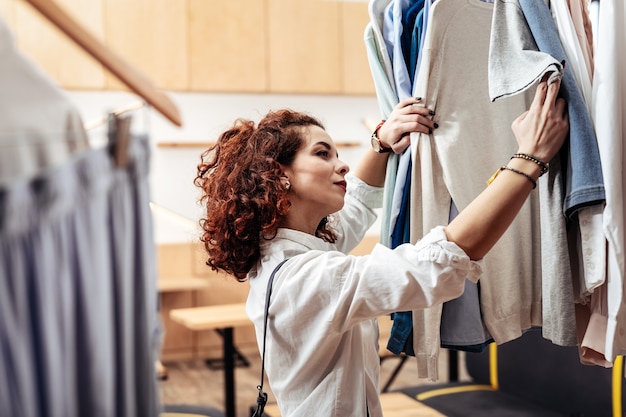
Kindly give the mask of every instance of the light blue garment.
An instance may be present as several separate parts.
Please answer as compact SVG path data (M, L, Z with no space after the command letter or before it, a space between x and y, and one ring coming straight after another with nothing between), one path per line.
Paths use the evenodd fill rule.
M387 48L383 33L385 9L388 7L392 0L370 0L368 7L368 12L370 17L370 21L366 29L366 33L369 31L373 39L377 47L375 48L378 54L378 60L384 71L386 77L393 87L393 91L395 96L395 85L391 60L391 53Z
M563 205L563 213L571 219L578 209L587 206L602 204L605 199L605 192L598 146L593 123L589 114L583 97L577 85L571 70L566 65L561 87L561 93L567 101L570 127L568 146L560 153L566 161L563 167L566 173L565 180L565 193ZM518 0L522 9L539 50L549 54L559 61L567 59L561 43L551 13L545 2L534 0Z
M410 200L411 156L410 147L398 157L398 161L395 180L393 184L391 206L388 219L384 220L389 223L390 247L395 247L399 244L409 242L410 238L405 240L405 228L409 228L409 217L410 211L402 204L409 204ZM411 2L404 0L395 2L393 18L394 27L394 33L389 36L394 38L394 57L393 62L394 78L396 82L396 89L400 100L410 97L412 93L413 78L410 73L405 57L411 55L411 51L405 51L401 48L407 43L402 40L411 37L413 32L412 27L404 27L401 17L410 9L421 3L423 8L423 1ZM404 353L415 356L412 346L412 314L409 310L404 312L397 312L392 315L393 323L387 349L396 354ZM406 213L406 218L400 219L400 213ZM401 233L401 237L396 236Z
M412 6L413 0L397 0L393 2L393 6L391 18L392 28L387 35L390 39L387 41L393 45L393 54L392 59L396 90L398 97L398 102L412 96L412 84L404 57L405 55L402 49L402 37L405 30L412 32L412 28L404 28L402 18L405 11ZM390 234L394 229L400 212L400 208L405 188L410 186L410 181L406 181L409 174L408 168L410 164L411 158L410 147L399 156L399 158L393 190L392 205L389 214L388 222L390 226Z
M378 43L374 25L370 21L366 27L364 33L364 41L369 65L372 75L381 117L386 119L398 101L392 81L388 77L385 69L384 62L381 61Z
M392 235L391 242L403 243L407 242L411 239L400 238L396 235L406 236L410 235L410 212L407 207L410 203L412 156L408 148L400 157L397 170L395 186L393 192L392 206L389 221ZM417 57L419 50L419 42L415 42L415 35L417 26L421 28L424 22L423 15L425 0L417 0L408 5L407 10L403 10L403 14L412 13L417 15L413 21L413 25L409 27L401 26L396 29L403 31L399 35L400 39L397 43L402 47L408 44L410 51L401 50L405 60L405 65L397 69L394 66L394 73L397 71L401 73L398 78L406 79L405 74L409 76L408 85L410 89L410 94L414 96L413 83L417 68L411 64L412 59ZM400 218L401 213L406 213L406 218ZM409 55L409 64L406 63L406 56ZM409 39L408 43L405 39Z
M392 43L393 49L392 61L397 93L400 101L412 96L412 88L411 77L409 77L407 66L404 57L404 51L402 51L402 38L404 30L410 30L407 28L403 28L403 18L404 11L408 9L412 4L414 0L395 0L393 3L392 18L393 30L387 35L393 38L387 41Z
M381 31L385 42L385 46L389 54L392 64L392 71L393 69L393 62L395 51L394 40L395 42L394 29L395 31L394 20L394 7L395 1L391 1L384 10L384 13L382 17L382 26Z
M411 96L411 83L401 48L402 22L403 11L411 5L410 0L400 0L389 3L385 9L382 18L383 23L382 34L384 39L385 47L389 52L394 76L393 80L387 82L394 82L393 89L396 95L396 102L387 111L383 111L383 118L387 117L399 101ZM381 220L381 243L390 248L392 232L399 213L403 190L406 183L408 165L410 158L410 152L408 150L401 155L390 155L387 166L385 181L385 194ZM371 67L374 58L372 53L367 53ZM382 83L375 79L375 85ZM373 23L375 16L371 16ZM376 87L377 93L380 87Z
M393 31L387 35L392 39L394 53L392 59L395 85L399 101L412 96L412 82L405 58L407 52L402 50L402 39L406 32L412 32L411 28L404 28L402 18L406 11L413 5L414 1L408 0L395 0L393 4L392 17ZM393 234L399 219L403 198L406 192L410 192L410 177L411 153L409 147L403 153L397 156L398 162L393 184L391 206L388 219L384 219L389 225L390 243L393 248ZM412 312L398 312L393 315L394 321L392 327L390 338L387 348L394 353L404 352L410 355L414 355L412 348ZM384 186L391 187L390 182Z
M421 32L420 45L423 45L425 41L427 26L428 28L428 21L430 13L430 8L435 0L425 0L424 7L422 15L423 22L422 23ZM418 52L418 57L416 67L416 71L418 71L421 64L421 52Z
M372 21L366 27L364 37L367 55L370 68L373 78L382 118L386 119L398 102L394 87L391 83L386 74L384 64L381 60L378 52L379 48L375 31ZM381 220L380 242L385 246L390 247L390 238L391 232L389 220L394 187L396 177L399 155L393 154L389 156L387 164L385 182Z

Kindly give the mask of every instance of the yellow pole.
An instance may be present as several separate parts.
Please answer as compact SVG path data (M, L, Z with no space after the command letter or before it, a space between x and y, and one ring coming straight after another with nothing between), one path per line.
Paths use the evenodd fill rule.
M497 346L495 342L491 342L489 346L489 353L490 367L489 365L490 373L490 379L491 387L495 390L499 390L498 371L498 363Z
M612 378L612 403L613 417L622 417L622 390L623 368L623 356L617 356L615 360L613 365Z

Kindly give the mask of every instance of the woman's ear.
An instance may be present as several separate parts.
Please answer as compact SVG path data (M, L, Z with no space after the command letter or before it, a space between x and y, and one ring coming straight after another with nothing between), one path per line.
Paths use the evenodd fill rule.
M283 175L283 176L280 177L282 183L286 190L290 190L291 185L289 180L288 177Z

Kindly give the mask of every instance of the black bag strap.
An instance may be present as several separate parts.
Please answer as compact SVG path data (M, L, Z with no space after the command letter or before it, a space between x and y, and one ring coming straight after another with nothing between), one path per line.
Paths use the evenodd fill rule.
M257 387L258 392L257 403L257 408L251 417L262 417L266 403L268 398L267 393L263 392L264 377L265 373L264 368L265 351L266 345L269 307L273 281L276 273L280 268L288 259L286 259L279 263L273 271L268 281L268 285L266 295L264 318L264 329L262 349L261 383Z

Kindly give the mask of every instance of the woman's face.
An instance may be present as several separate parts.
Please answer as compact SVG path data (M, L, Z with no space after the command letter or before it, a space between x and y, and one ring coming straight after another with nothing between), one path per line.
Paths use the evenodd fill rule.
M344 178L349 169L348 165L339 159L335 144L326 131L319 127L315 125L304 127L304 143L297 153L291 166L285 168L284 172L291 185L288 195L291 205L288 214L288 223L296 222L309 225L294 228L311 233L311 230L302 230L303 227L310 228L312 224L313 232L323 217L338 211L343 207L346 190L346 182ZM290 227L295 227L292 223Z

